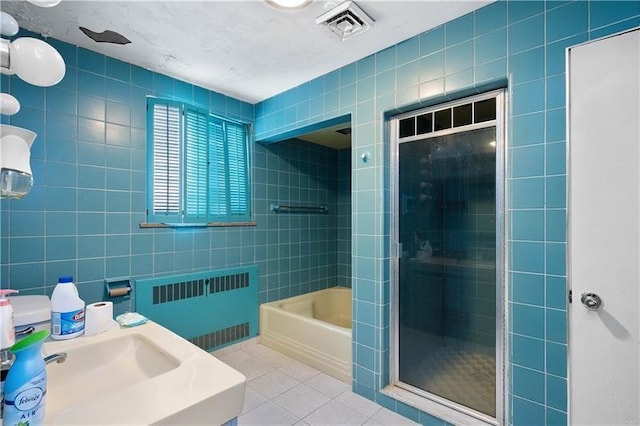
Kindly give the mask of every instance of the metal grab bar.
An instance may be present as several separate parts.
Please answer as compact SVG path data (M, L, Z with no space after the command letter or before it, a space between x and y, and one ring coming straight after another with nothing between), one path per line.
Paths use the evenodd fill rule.
M297 212L312 213L328 213L328 208L325 206L320 206L316 207L310 206L287 206L275 204L271 204L270 208L273 212L277 213L284 212L289 212L293 213Z

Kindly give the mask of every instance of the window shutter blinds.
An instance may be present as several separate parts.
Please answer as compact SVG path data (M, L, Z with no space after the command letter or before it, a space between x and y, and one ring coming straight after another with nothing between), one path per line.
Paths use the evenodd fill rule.
M230 214L233 216L245 216L249 214L248 207L247 160L246 149L246 133L244 125L232 123L226 123L227 154L228 162L228 171L229 179L228 184L229 194Z
M207 201L208 145L208 114L204 112L189 108L185 108L185 136L184 140L185 150L184 154L185 182L185 215L188 221L208 221Z
M227 199L226 182L225 150L223 122L210 118L209 125L210 136L209 143L209 155L210 161L209 168L209 209L211 216L216 218L216 220L225 220L228 215L226 197Z
M180 181L181 177L180 168L180 152L181 126L180 107L167 103L153 103L153 110L153 198L153 215L159 215L176 216L180 214Z

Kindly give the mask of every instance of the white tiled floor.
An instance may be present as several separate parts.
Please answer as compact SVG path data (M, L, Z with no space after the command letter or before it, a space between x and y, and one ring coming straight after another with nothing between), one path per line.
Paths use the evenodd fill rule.
M349 385L290 358L252 341L229 347L212 354L217 357L246 376L248 382L243 411L238 420L239 426L260 425L296 425L301 426L340 425L344 426L359 425L415 425L412 421L389 410L352 392Z

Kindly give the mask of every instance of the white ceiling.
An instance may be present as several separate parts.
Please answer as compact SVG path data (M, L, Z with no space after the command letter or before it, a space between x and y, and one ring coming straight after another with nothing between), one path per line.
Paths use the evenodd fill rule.
M277 9L263 0L191 1L81 1L64 0L54 8L41 8L23 1L3 1L0 9L12 14L23 28L76 45L252 103L258 102L432 28L483 6L491 1L462 1L448 0L396 1L357 0L358 5L375 20L375 27L344 42L328 29L315 24L315 18L340 2L316 0L304 9L291 11ZM80 25L99 33L107 29L119 32L133 42L124 46L93 42L79 30Z

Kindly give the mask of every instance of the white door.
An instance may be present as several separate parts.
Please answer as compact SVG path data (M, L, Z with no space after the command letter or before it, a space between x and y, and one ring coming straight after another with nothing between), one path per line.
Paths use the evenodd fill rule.
M569 422L574 425L607 425L640 424L640 354L639 350L640 266L640 31L636 30L569 49L568 75L569 107L568 121L569 135L569 203L568 208L569 280L573 301L569 306ZM580 301L583 293L593 293L601 298L602 303L598 310L590 310ZM598 305L594 295L586 298L585 304Z

